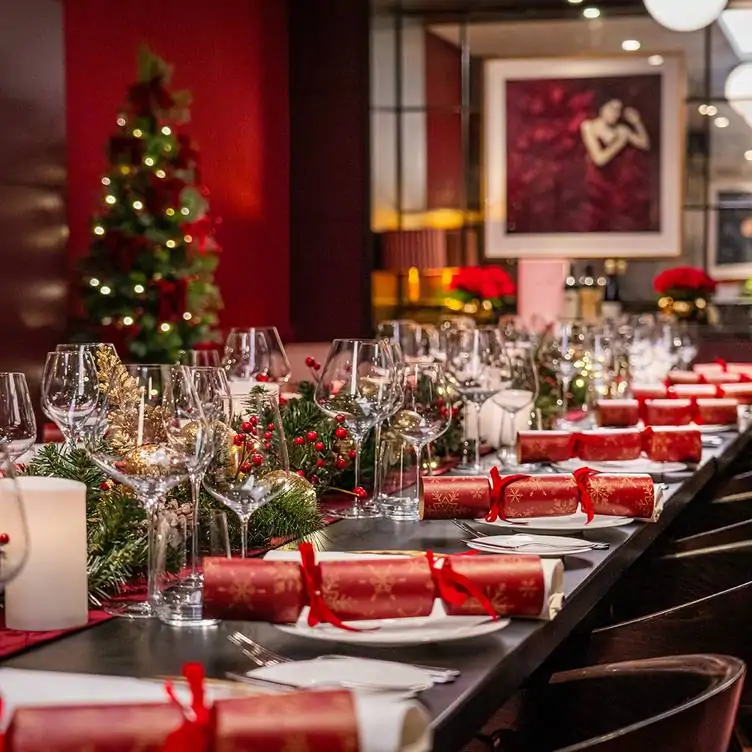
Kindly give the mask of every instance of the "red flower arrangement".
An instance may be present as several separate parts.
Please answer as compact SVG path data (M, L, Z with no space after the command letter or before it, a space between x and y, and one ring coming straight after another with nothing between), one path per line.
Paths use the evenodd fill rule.
M714 293L716 288L716 282L703 269L696 267L681 266L668 269L658 274L654 279L654 288L659 295L672 297L676 299L685 299L704 298Z
M463 267L453 276L449 286L450 295L464 303L474 300L490 301L495 309L501 308L505 302L511 302L516 294L516 285L508 273L498 266L488 266L484 267Z

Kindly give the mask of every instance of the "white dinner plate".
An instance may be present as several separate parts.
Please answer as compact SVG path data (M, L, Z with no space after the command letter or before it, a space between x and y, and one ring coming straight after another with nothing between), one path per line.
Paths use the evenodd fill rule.
M245 674L251 678L267 679L297 686L304 689L310 689L350 684L365 685L376 690L410 691L414 692L423 691L433 686L434 682L429 671L405 664L348 657L337 658L322 658L304 661L286 662L249 671Z
M676 462L655 462L645 458L639 458L635 460L613 461L606 461L602 462L573 459L556 463L555 467L564 472L572 472L583 467L587 467L599 472L612 473L649 474L653 476L661 476L668 473L675 473L687 470L687 464Z
M738 431L738 424L734 423L735 424L728 424L724 425L720 424L701 424L693 426L703 434L712 434L736 431Z
M516 520L506 520L498 519L494 522L488 522L484 519L477 520L478 523L524 532L541 531L585 531L623 526L633 522L633 518L602 515L595 515L591 522L587 523L587 515L583 512L579 511L570 515L546 517L532 517Z
M578 538L558 536L534 535L524 536L531 539L528 545L520 546L515 545L520 541L520 535L500 535L496 536L487 536L465 541L470 548L480 551L514 555L527 554L550 558L559 558L570 555L589 552L592 548L587 541Z
M509 625L510 620L502 618L494 620L487 616L447 616L441 603L437 601L430 616L348 622L348 626L370 631L351 632L328 624L320 624L313 628L307 625L308 607L304 608L297 623L293 625L274 625L278 630L291 635L334 643L379 646L407 646L438 642L462 640L487 635L503 629Z

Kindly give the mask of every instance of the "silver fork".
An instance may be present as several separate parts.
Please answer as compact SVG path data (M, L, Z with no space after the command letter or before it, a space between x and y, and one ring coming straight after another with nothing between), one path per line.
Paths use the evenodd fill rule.
M452 519L452 523L463 532L469 535L474 538L479 538L484 536L484 534L476 530L470 526L471 525L463 520L456 519Z
M272 666L293 661L292 659L272 651L241 632L237 631L228 636L228 640L234 645L239 648L242 653L260 667ZM436 683L447 683L452 681L460 675L460 671L453 669L415 664L406 664L428 672ZM344 656L331 654L319 656L319 658L343 658Z

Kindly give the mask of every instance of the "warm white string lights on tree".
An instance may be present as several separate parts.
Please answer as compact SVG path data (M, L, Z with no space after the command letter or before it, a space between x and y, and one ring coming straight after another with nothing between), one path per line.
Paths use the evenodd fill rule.
M696 31L705 27L716 21L727 4L728 0L643 0L646 8L652 17L659 23L670 30L682 32Z

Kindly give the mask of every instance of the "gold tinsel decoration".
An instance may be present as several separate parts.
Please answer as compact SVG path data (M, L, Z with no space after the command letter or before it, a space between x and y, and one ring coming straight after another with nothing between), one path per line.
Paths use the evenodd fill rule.
M138 384L138 380L129 374L119 357L108 348L100 345L96 352L97 376L100 391L107 396L108 408L108 430L107 439L115 451L126 455L144 444L151 445L166 441L165 417L163 409L160 405L144 404L145 389Z

